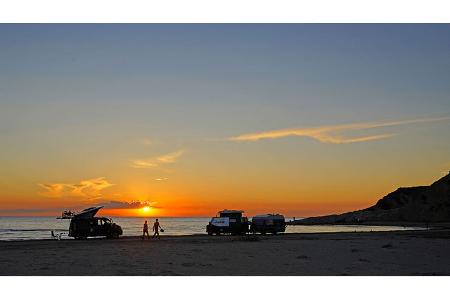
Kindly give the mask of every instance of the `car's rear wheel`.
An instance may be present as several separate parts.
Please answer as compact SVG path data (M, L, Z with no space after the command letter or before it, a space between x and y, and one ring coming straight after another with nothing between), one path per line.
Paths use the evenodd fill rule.
M110 234L106 236L108 240L109 239L115 239L119 238L119 234L115 233L111 233L113 234Z

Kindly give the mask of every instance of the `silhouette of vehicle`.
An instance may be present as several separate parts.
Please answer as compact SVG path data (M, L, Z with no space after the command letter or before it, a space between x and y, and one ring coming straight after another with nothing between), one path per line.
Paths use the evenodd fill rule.
M213 217L209 223L205 228L209 236L214 234L218 235L223 234L227 234L240 235L248 233L249 229L249 222L247 218L243 216L244 211L236 210L226 210L226 209L218 212L218 217Z
M79 213L74 215L71 219L69 230L69 236L78 239L85 239L88 237L93 237L104 236L108 238L117 238L123 233L122 228L118 225L112 222L112 219L107 218L103 217L95 217L95 214L104 206L97 206L88 208Z
M264 234L269 233L276 234L280 232L285 232L286 224L284 216L279 214L266 214L264 215L258 215L253 217L251 222L250 229L251 233L259 233Z

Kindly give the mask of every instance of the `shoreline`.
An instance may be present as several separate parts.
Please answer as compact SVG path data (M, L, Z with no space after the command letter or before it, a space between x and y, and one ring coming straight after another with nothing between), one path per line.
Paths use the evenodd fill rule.
M62 240L39 240L5 241L0 242L0 275L124 275L128 276L143 275L308 275L450 275L450 229L433 229L431 230L410 230L382 232L301 233L274 235L221 236L196 235L186 236L164 236L159 240L142 240L136 236L126 237L118 239Z
M317 235L328 234L335 234L358 233L372 233L377 232L381 233L394 232L412 232L437 230L450 229L450 227L433 227L427 228L416 226L406 226L384 225L371 225L341 224L337 225L325 224L319 224L311 225L297 224L295 225L288 225L291 226L306 226L304 227L313 226L381 226L379 227L388 226L392 226L406 228L411 228L409 229L388 230L366 231L346 231L302 232L291 232L277 233L275 236L302 235L319 234ZM161 237L168 238L195 237L212 237L205 233L194 233L192 234L182 234L178 235L162 234ZM58 239L50 238L32 238L30 239L22 239L0 240L0 244L7 242L34 241L54 241ZM133 239L140 238L142 235L123 235L116 239L108 239L104 237L91 237L86 240L112 240ZM258 234L249 233L245 235L232 235L222 234L221 236L239 237L248 236L258 236L262 237L267 236L274 236L273 234L268 234L264 235ZM64 237L60 241L75 240L74 238L70 237ZM59 230L58 232L68 232L68 230L63 231Z
M393 221L387 222L389 221L382 221L360 222L327 222L315 220L308 220L308 218L303 219L287 221L288 226L317 226L321 225L338 226L385 226L406 227L435 228L446 229L450 229L450 222L432 222L428 223L424 222L411 222Z

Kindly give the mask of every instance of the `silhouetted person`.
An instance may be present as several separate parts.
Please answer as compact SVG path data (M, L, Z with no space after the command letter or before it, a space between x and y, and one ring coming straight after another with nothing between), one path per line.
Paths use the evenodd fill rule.
M148 225L147 220L146 220L143 226L143 234L142 239L146 238L145 237L145 235L146 233L149 240L150 238L148 230Z
M152 238L156 238L154 237L157 236L159 240L160 238L159 233L159 229L161 229L162 231L162 229L159 223L158 219L156 219L155 223L154 221L153 229L154 233L152 237Z

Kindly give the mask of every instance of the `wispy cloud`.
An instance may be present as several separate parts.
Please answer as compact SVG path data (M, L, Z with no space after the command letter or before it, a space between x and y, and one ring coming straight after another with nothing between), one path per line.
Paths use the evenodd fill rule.
M184 152L183 150L179 150L179 151L174 152L157 157L157 161L160 163L172 163L176 162L177 159L182 156Z
M97 206L104 206L105 208L114 209L138 209L147 206L155 208L159 208L161 207L157 206L157 201L150 202L146 201L143 202L139 201L134 201L130 202L124 201L110 200L112 201L106 201L94 204Z
M109 182L103 177L93 178L94 179L83 180L78 183L40 183L39 186L45 190L38 193L47 197L54 197L54 198L70 196L75 197L82 197L90 199L94 199L98 198L102 196L101 191L106 188L114 185Z
M165 181L169 179L166 177L162 178L155 178L155 181Z
M398 126L402 125L449 120L450 117L443 117L441 118L426 118L394 121L374 122L354 123L337 125L316 127L296 128L285 129L261 132L245 134L228 138L232 141L257 141L263 139L273 139L291 136L310 137L323 143L340 144L362 142L384 139L394 136L394 133L385 134L367 135L354 137L348 137L343 134L345 133L377 128Z
M148 160L133 160L132 159L131 164L132 162L131 167L136 168L148 168L157 167L158 165L151 159Z
M169 164L174 163L184 154L184 150L178 150L180 151L173 152L155 157L147 159L143 159L133 160L131 162L131 167L136 168L151 168L156 167L163 164Z

